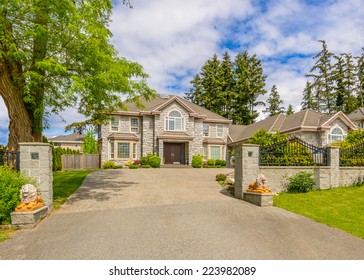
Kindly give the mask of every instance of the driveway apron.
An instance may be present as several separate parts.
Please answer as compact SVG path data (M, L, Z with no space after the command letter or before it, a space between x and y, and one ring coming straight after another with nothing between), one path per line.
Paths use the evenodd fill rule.
M364 259L364 240L337 229L331 228L303 217L275 207L261 208L229 196L215 181L215 174L233 172L229 169L160 168L162 169L112 170L99 170L88 175L81 186L69 199L59 211L53 213L34 229L18 231L7 241L0 243L0 259L231 259Z

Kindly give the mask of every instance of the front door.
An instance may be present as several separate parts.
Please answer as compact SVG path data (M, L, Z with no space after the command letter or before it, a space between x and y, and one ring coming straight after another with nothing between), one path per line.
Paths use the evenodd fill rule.
M165 164L184 164L183 160L184 158L184 144L182 143L164 143L164 152Z

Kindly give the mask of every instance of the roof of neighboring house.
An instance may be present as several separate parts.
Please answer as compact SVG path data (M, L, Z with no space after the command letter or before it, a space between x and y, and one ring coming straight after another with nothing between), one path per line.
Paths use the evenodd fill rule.
M298 131L311 131L330 130L330 124L337 119L341 119L344 123L355 131L356 127L344 113L340 112L333 114L323 114L309 109L305 109L288 116L281 114L275 115L250 125L246 126L236 126L234 125L230 126L230 136L233 142L242 142L247 140L252 137L255 133L261 129L264 129L268 132L274 132L277 130L281 133L290 133Z
M74 133L72 134L66 135L62 135L54 137L49 139L49 141L56 142L61 142L59 143L66 142L64 143L77 142L83 142L83 140L85 136L84 134Z
M364 118L364 107L361 107L357 109L350 113L348 116L349 119L354 121L359 120L363 120Z
M163 109L174 102L178 103L189 112L190 116L202 119L207 122L214 122L231 123L231 121L215 113L180 97L175 95L158 95L153 99L148 101L144 99L140 100L144 106L144 108L138 108L135 103L126 101L124 104L128 109L128 111L120 111L116 113L121 114L126 114L137 113L141 115L144 114L159 114L161 111Z

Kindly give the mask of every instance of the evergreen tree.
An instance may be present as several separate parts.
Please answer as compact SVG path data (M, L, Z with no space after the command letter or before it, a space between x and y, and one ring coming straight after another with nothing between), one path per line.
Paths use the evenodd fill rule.
M358 107L363 107L364 105L364 52L363 52L360 57L357 57L356 74L357 81L356 82L356 87L357 101ZM364 51L364 47L362 50Z
M290 104L289 103L286 113L287 117L289 115L291 115L295 113L293 109L293 106Z
M261 61L256 58L256 54L250 57L246 51L241 54L238 54L235 60L235 68L236 90L236 118L234 123L241 124L249 124L254 123L259 114L255 108L260 105L264 106L265 103L257 100L260 96L265 94L266 90L264 89L266 76L263 75L263 69L261 63Z
M303 94L303 99L301 103L302 107L302 109L310 109L316 111L318 111L318 104L316 101L315 96L313 92L313 88L311 83L308 81L307 80L306 85Z
M334 53L329 52L327 46L326 42L324 40L320 40L322 46L322 50L312 58L317 60L314 65L311 69L309 74L305 75L313 79L311 86L314 90L315 94L314 99L317 105L319 111L324 112L331 113L335 111L336 107L336 97L334 93L333 80L333 68L331 63L331 59Z
M220 85L219 88L218 101L221 105L220 114L225 117L229 119L233 119L233 102L235 98L234 87L235 87L234 74L234 67L229 54L226 51L220 65L219 77L219 81Z
M284 113L284 107L282 106L283 102L283 100L281 99L277 89L276 85L273 85L271 89L271 92L268 98L266 104L267 102L268 107L262 112L267 113L268 113L269 116L273 116L282 113Z
M263 69L260 62L255 55L250 57L246 51L244 53L238 54L233 63L228 53L224 54L222 61L219 60L216 54L204 64L199 74L195 76L191 82L192 86L187 94L185 94L185 98L196 104L230 119L237 124L248 124L253 123L259 114L256 110L256 106L264 105L264 102L256 100L266 92L264 88L266 78L263 74Z

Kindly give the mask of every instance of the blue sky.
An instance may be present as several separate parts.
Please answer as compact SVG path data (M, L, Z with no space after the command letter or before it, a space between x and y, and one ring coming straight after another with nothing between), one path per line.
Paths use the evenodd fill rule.
M149 85L159 93L182 95L189 90L191 80L205 62L215 53L221 55L227 50L233 58L237 53L247 50L251 54L255 54L262 61L265 75L267 75L266 86L267 92L275 83L286 106L291 103L295 110L299 110L303 91L306 81L305 74L308 73L314 62L312 56L320 51L321 46L318 40L326 40L329 50L337 54L345 52L357 55L361 53L364 46L364 0L322 1L277 0L273 1L226 0L222 1L206 0L131 0L134 8L130 9L122 5L122 0L114 0L114 8L110 28L114 36L112 40L121 55L130 60L139 62L150 76ZM50 116L50 128L43 133L48 137L64 134L64 126L82 118L74 108L69 108L61 115L65 122L58 116ZM8 120L6 108L0 99L0 144L6 144ZM262 113L260 118L265 118ZM268 99L268 95L262 99Z

